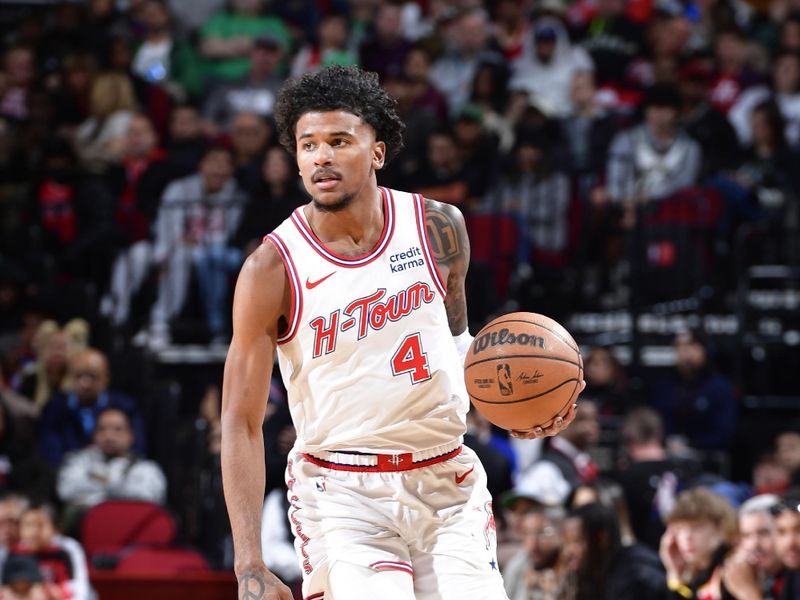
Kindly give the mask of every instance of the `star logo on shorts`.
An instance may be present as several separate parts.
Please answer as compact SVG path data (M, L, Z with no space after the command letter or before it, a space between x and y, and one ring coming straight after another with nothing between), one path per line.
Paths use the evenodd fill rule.
M493 558L489 563L491 567L491 570L497 570L497 564L495 560Z

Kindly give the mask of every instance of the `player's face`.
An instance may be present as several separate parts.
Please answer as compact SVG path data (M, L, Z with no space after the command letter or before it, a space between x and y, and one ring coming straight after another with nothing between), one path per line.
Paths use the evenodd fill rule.
M748 560L758 568L772 572L778 564L773 535L773 518L767 512L760 512L739 515L740 546L747 554Z
M304 186L312 198L316 207L328 211L342 210L374 180L374 172L384 165L385 144L375 140L375 131L359 117L347 111L306 112L298 121L296 127L296 148L297 160Z
M800 568L800 511L787 509L775 517L775 545L776 551L786 567L790 569L796 569Z

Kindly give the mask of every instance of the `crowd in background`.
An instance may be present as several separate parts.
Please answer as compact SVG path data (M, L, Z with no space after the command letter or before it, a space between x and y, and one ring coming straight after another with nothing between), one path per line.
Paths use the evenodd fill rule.
M231 549L219 484L219 381L207 383L179 416L196 483L175 482L149 430L168 395L144 395L127 357L161 351L185 340L223 348L230 339L230 295L243 259L306 198L292 155L278 144L271 113L282 81L330 64L355 64L378 73L407 127L404 150L378 176L379 183L458 205L465 214L473 248L468 286L471 322L480 326L492 313L517 307L563 318L575 311L626 307L634 283L640 297L655 301L687 295L696 274L723 308L736 285L732 249L743 226L786 221L798 205L800 130L800 3L795 0L342 0L283 2L263 0L91 0L42 6L10 3L0 8L0 493L1 598L90 598L92 593L79 540L83 514L107 499L128 498L170 505L213 567L231 567ZM674 338L676 365L641 386L631 386L625 370L606 347L585 348L587 388L575 424L546 444L515 440L471 414L467 439L488 469L500 544L499 564L512 598L800 598L800 499L800 429L790 420L740 474L729 461L739 427L739 394L732 380L717 369L715 344L700 331L687 331ZM263 535L266 561L288 581L300 577L290 542L283 471L294 437L282 384L275 378L265 425L268 469ZM702 232L690 257L661 239L640 249L634 242L656 224ZM189 493L203 497L189 512L180 502Z

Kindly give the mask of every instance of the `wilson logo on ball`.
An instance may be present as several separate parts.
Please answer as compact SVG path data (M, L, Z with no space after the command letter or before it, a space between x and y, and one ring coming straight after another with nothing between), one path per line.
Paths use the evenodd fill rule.
M493 332L487 333L475 339L473 346L473 354L477 354L490 347L515 344L523 346L530 346L545 349L543 337L522 333L517 334L509 331L507 328L503 328L498 332Z

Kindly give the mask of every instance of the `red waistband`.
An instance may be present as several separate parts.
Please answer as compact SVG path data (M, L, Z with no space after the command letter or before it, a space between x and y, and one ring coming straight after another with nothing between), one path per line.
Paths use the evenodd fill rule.
M412 470L429 466L451 459L459 455L462 450L462 445L444 454L420 461L414 462L412 453L394 454L376 454L377 465L369 466L352 465L337 463L321 459L308 453L302 454L308 461L316 465L334 470L357 472L398 472Z

